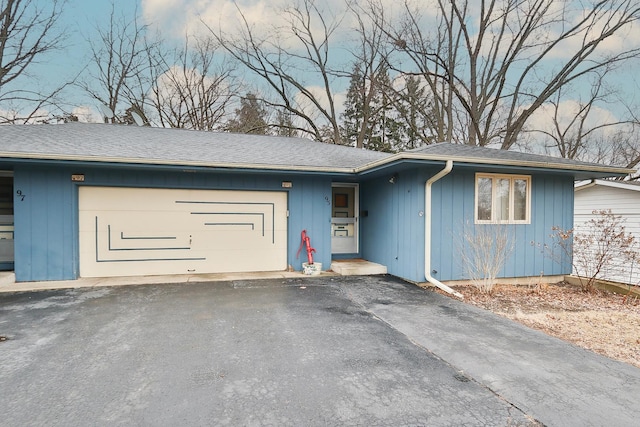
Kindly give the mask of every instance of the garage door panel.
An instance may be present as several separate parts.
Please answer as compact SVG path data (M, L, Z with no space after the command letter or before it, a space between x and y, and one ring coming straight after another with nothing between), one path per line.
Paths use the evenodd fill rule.
M149 189L81 187L79 224L80 242L80 267L82 276L91 277L122 275L136 275L264 271L284 270L287 266L286 255L286 193L274 192Z

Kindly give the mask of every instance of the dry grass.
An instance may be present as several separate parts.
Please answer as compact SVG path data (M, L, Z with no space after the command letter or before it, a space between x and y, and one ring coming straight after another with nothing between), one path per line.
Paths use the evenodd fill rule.
M614 359L628 363L640 368L640 300L602 291L587 293L572 285L561 283L530 286L496 285L491 295L481 293L473 286L462 286L454 288L464 295L466 302L494 312L551 335Z

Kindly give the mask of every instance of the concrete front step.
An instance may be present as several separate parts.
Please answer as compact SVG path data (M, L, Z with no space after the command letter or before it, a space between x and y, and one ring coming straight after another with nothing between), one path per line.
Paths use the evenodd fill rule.
M14 284L15 282L15 273L11 271L12 272L8 272L2 271L4 272L0 272L0 286L3 285L7 285Z
M344 276L351 275L368 275L387 274L387 267L383 265L360 259L348 259L346 260L333 260L331 266L331 270L336 273Z

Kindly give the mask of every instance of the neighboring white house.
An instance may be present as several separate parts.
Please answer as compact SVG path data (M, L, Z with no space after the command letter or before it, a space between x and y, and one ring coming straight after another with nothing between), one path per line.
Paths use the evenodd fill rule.
M610 210L613 214L621 216L624 221L625 231L634 235L636 242L640 244L640 182L626 181L593 180L576 185L575 192L574 227L577 233L584 228L586 223L597 216L592 211ZM604 273L602 279L617 282L640 285L640 261L635 265L625 264Z

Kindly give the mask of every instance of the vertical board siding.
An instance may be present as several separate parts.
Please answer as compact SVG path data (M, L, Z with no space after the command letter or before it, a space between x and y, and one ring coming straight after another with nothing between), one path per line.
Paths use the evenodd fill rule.
M396 184L389 183L387 176L361 182L361 210L366 210L369 214L361 219L362 241L362 255L365 259L385 265L389 273L409 280L424 281L424 217L419 214L424 211L424 188L419 185L421 173L416 169L399 173Z
M425 181L442 169L435 167L422 167L400 173L396 185L389 184L387 177L369 180L361 183L362 209L368 211L368 216L362 219L362 254L364 258L387 266L389 273L414 281L424 281L424 227L425 216L419 216L424 209ZM542 245L553 245L550 236L553 226L571 228L573 224L573 181L571 177L544 175L533 175L532 179L531 224L505 225L514 240L514 249L498 277L518 277L567 274L571 271L570 262L557 251L557 261L543 253ZM453 171L432 186L432 275L442 281L467 279L459 254L464 247L463 233L472 233L478 227L474 223L475 195L475 171L457 169L454 164Z
M432 204L437 207L432 214L432 233L434 237L432 243L432 275L441 281L452 280L465 277L460 251L465 249L465 235L474 232L475 174L471 172L457 171L455 169L448 175L435 183L432 188L433 199Z
M306 260L306 251L296 260L302 229L306 228L312 239L312 245L316 249L315 260L323 263L323 268L328 269L331 261L330 214L331 179L327 177L295 176L274 174L186 172L124 169L77 167L52 167L16 167L14 174L14 189L22 191L26 196L24 201L15 200L15 272L17 281L54 280L70 280L78 277L78 184L71 181L71 173L83 173L86 179L81 185L134 187L233 190L255 190L286 191L281 188L281 181L291 181L293 186L288 192L289 209L287 258L289 264L299 271L302 261Z
M311 246L316 250L314 254L314 262L321 262L324 270L330 269L331 259L331 225L330 221L331 215L331 179L323 177L313 178L309 176L291 180L294 185L289 196L289 209L290 213L289 222L289 264L293 266L295 270L300 270L303 262L307 262L307 255L304 245L296 258L297 252L300 248L302 230L306 230L311 242Z
M16 281L55 280L65 280L77 277L77 251L74 247L75 214L74 189L70 182L71 171L60 169L56 170L18 167L14 170L15 266ZM24 200L16 194L19 190L25 196Z
M571 270L570 261L557 250L554 257L546 256L541 248L545 245L552 246L551 234L553 225L567 229L572 227L573 197L573 179L568 177L533 175L531 186L531 224L504 225L514 242L513 251L506 261L498 277L518 277L568 274ZM433 276L443 281L468 279L460 262L460 251L464 250L463 233L473 233L474 228L482 226L474 224L475 194L475 176L474 172L455 171L455 167L453 172L434 184L433 188L432 253L432 268L437 271Z
M298 270L306 259L304 250L297 259L301 230L306 229L316 252L313 259L328 269L331 261L331 176L281 175L277 173L228 173L144 170L131 168L114 169L105 167L19 167L14 170L14 188L26 195L24 202L15 197L15 261L16 281L73 279L78 277L78 199L77 184L70 181L71 173L83 173L86 181L80 185L231 190L259 190L282 191L281 181L292 181L293 187L288 190L288 263ZM414 281L424 281L424 220L424 188L426 180L439 171L442 167L424 166L400 172L396 184L389 183L387 176L365 180L360 183L360 210L369 212L367 216L360 218L360 251L363 257L387 266L389 273ZM543 254L538 245L550 244L551 226L568 229L573 227L573 180L569 177L534 175L532 179L532 224L508 226L516 241L515 249L499 275L506 277L568 274L572 270L566 258L558 262ZM441 281L465 279L458 255L462 233L466 227L474 228L475 175L473 171L459 169L455 170L433 185L432 238L432 253L431 268L437 272L432 274Z

